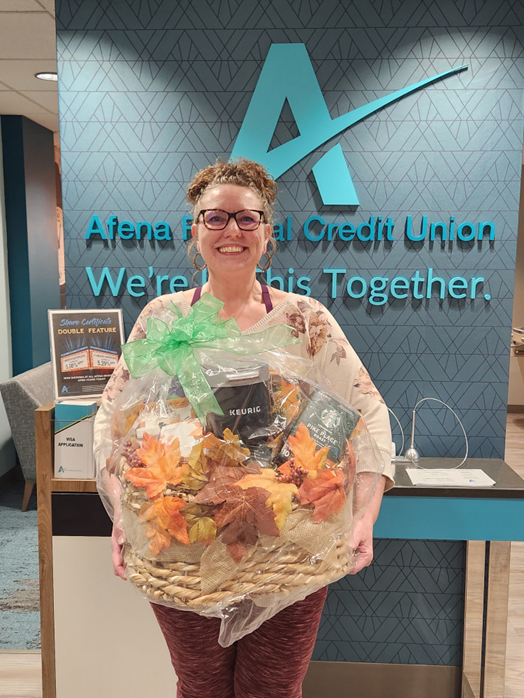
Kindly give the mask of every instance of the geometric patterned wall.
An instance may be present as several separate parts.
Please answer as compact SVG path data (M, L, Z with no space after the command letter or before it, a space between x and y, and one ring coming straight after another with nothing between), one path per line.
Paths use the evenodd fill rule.
M59 94L68 307L122 307L128 331L143 305L155 296L158 276L191 275L181 236L181 218L188 213L183 190L197 169L231 152L271 43L304 43L332 117L448 69L468 63L470 69L413 94L354 125L299 162L279 179L281 219L291 215L295 239L281 244L273 274L287 276L288 267L311 279L312 294L331 308L389 404L407 428L410 409L420 397L437 397L451 404L463 418L473 456L503 456L523 124L522 115L524 10L521 3L483 1L468 3L422 1L400 2L330 0L254 2L201 0L196 3L165 0L57 0ZM443 278L482 276L487 280L477 300L429 299L392 300L380 307L346 297L340 284L338 299L330 299L330 277L321 272L325 268L347 268L349 276L408 276L431 267ZM362 222L380 214L397 222L395 243L309 242L301 231L307 216L320 212L326 222ZM323 153L340 142L361 204L358 208L323 206L310 170ZM411 243L403 239L402 228L408 214L418 227L424 214L432 221L493 221L497 227L495 242ZM102 219L168 221L175 239L162 242L85 240L88 221L94 212ZM461 455L464 440L452 417L427 404L420 410L418 446L424 455ZM95 298L84 268L91 267L97 280L104 265L116 276L121 268L146 278L145 296L135 299L125 292L113 297L107 287ZM284 110L272 146L297 135L290 110Z
M464 606L465 570L465 543L453 541L421 541L375 540L374 563L356 576L348 576L330 586L313 656L313 660L357 662L369 662L461 666Z

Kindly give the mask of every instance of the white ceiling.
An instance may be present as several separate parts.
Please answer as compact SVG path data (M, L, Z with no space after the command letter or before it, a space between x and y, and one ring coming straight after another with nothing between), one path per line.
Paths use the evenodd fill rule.
M0 0L0 115L23 115L53 131L58 132L58 98L56 82L45 82L34 77L37 72L56 72L56 45L54 0Z

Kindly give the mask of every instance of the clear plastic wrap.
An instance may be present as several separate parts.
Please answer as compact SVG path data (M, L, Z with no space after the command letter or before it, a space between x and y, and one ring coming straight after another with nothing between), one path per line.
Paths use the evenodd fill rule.
M183 368L174 369L166 334L160 344L162 360L144 361L127 383L118 399L111 405L112 415L104 424L97 485L107 510L124 533L124 558L128 580L152 602L222 619L219 643L227 647L284 608L349 573L354 563L350 542L353 524L368 506L383 469L382 458L359 413L328 387L315 364L276 348L275 333L246 344L229 320L228 351L213 348L198 329L192 326L191 357L185 355ZM188 322L163 311L162 318L172 337ZM158 325L149 320L147 333L158 341ZM132 343L142 356L147 354L147 340ZM208 314L203 323L227 324Z

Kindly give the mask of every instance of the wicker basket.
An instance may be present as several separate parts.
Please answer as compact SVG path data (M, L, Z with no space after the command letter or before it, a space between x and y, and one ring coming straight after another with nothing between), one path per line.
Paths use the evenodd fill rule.
M179 561L153 561L139 557L127 544L124 552L128 579L142 593L153 600L171 606L205 612L215 606L224 606L248 598L252 600L275 594L288 595L309 587L319 588L339 579L350 571L353 562L347 551L345 536L341 535L334 539L322 559L286 538L284 534L269 549L257 544L239 564L229 557L231 573L227 579L211 585L215 587L210 594L204 590L209 587L209 574L203 575L200 562L191 563ZM224 555L229 555L224 545ZM221 544L216 540L217 549Z

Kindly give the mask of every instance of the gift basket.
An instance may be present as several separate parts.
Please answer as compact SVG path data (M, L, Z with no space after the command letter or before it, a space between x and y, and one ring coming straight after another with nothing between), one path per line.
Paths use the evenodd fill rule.
M283 350L298 342L289 326L275 326L259 334L242 335L235 321L218 318L221 302L205 294L184 319L175 306L148 320L147 338L124 345L123 351L131 377L114 404L103 434L105 456L98 468L98 488L107 509L125 535L124 556L128 580L150 601L223 619L219 642L225 647L254 629L281 609L347 574L355 563L349 543L353 521L363 513L382 471L381 457L358 412L328 388L315 363Z

